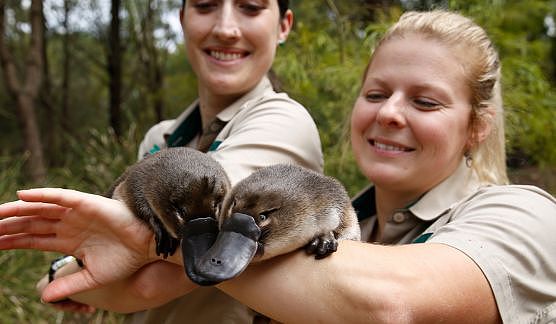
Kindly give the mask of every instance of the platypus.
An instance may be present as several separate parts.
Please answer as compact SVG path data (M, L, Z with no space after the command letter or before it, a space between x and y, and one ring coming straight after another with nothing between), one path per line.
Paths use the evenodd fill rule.
M230 279L240 274L250 262L261 261L305 247L307 252L318 258L323 258L336 251L339 239L360 240L360 231L356 215L346 191L339 181L333 178L299 166L279 164L260 169L236 184L226 197L218 221L220 230L215 242L205 253L199 252L193 271L194 277L201 278L198 284L207 285ZM207 226L212 220L195 219L195 226Z
M216 219L226 194L229 190L230 184L225 172L219 163L206 154L190 148L181 147L163 149L128 167L107 192L106 196L123 201L133 211L136 216L146 222L153 231L155 235L157 255L161 255L165 258L175 252L183 236L184 224L195 218L209 218ZM212 243L209 237L209 241L196 250L206 250L206 244Z

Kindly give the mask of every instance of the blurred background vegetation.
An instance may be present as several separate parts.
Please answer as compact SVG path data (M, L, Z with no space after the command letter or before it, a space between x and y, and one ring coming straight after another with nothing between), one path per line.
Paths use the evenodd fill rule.
M101 194L124 168L135 161L137 145L148 128L160 120L177 116L196 96L195 80L184 54L178 17L180 0L43 0L0 0L0 52L1 56L0 103L0 202L14 200L16 189L40 185L66 187ZM509 0L409 0L401 1L373 0L323 0L301 1L292 0L296 19L293 32L285 45L279 48L273 69L285 91L309 109L319 128L325 156L325 172L340 179L352 195L365 186L366 181L357 171L347 140L347 121L370 51L382 32L406 10L422 10L440 7L459 11L472 18L489 32L500 52L503 66L503 84L507 124L508 164L512 181L537 185L556 194L556 90L556 0L513 1ZM118 323L121 317L102 311L88 317L59 313L41 303L34 292L34 285L54 255L24 251L1 251L0 256L0 323Z

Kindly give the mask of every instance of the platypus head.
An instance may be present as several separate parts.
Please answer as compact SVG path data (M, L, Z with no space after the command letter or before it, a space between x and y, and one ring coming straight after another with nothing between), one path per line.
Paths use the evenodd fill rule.
M205 217L217 217L219 213L225 196L231 187L225 172L219 164L211 158L202 153L189 148L181 147L175 148L168 148L146 158L142 161L141 168L136 171L136 176L146 199L150 207L169 232L176 238L180 238L181 227L188 221L194 218Z
M315 234L307 225L313 217L312 206L315 202L307 198L299 187L299 183L305 183L304 178L299 176L299 167L284 165L278 165L260 169L235 185L229 194L225 198L219 220L220 231L213 245L195 263L194 272L196 276L201 277L207 282L215 283L233 278L241 273L249 263L263 260L292 251L307 244Z
M233 190L231 194L225 200L219 220L220 231L213 245L195 264L195 273L209 282L217 283L237 276L247 267L249 263L263 260L292 251L293 249L305 245L307 241L300 242L296 213L299 209L297 201L277 188L262 188L258 186L243 186L239 183Z

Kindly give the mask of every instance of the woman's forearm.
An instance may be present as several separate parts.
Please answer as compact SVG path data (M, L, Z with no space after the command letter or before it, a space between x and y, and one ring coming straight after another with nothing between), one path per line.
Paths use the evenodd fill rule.
M182 267L168 262L158 261L145 266L129 277L98 288L69 296L68 298L72 301L98 308L121 313L129 313L159 306L189 292L197 286L187 279ZM76 272L82 269L75 263L71 263L57 270L54 278L59 278ZM48 276L44 276L37 284L37 289L40 295L48 283Z
M109 310L122 313L128 313L156 307L164 304L189 292L197 286L186 278L182 267L167 262L159 261L146 265L130 277L105 287L71 296L71 299L94 306L98 308Z
M254 309L276 320L289 323L302 322L348 322L383 323L426 322L441 318L449 322L477 322L485 323L496 322L498 314L490 288L480 269L464 254L450 247L438 244L425 244L391 247L348 241L340 243L338 251L325 259L317 260L300 252L272 259L248 268L239 278L220 284L219 288Z

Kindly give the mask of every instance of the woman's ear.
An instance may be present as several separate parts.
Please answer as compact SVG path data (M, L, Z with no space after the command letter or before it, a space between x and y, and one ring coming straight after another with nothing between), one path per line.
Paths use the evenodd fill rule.
M281 43L285 42L292 28L293 24L294 17L293 12L289 9L288 9L280 20L280 31L278 37L278 42Z
M478 114L471 120L472 124L470 128L471 132L467 144L467 150L471 150L477 145L482 142L490 135L492 128L493 121L494 123L496 111L491 107L481 109L483 110Z

